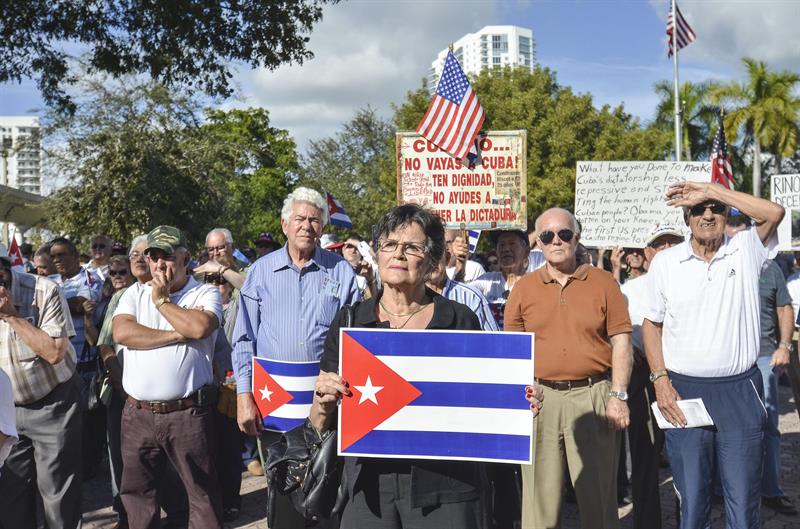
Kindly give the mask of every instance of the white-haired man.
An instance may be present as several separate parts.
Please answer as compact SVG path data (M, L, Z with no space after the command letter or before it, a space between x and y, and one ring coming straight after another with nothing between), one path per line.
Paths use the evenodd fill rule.
M205 243L209 258L207 262L194 269L194 273L201 273L218 275L230 283L235 289L240 289L244 283L245 275L238 272L220 263L218 260L224 256L228 256L236 262L240 269L247 267L248 263L240 261L234 257L233 239L231 233L228 229L222 228L215 228L208 233L206 237Z
M262 420L251 392L252 359L255 355L288 361L319 361L323 352L325 339L332 319L340 308L359 299L359 291L353 269L342 257L319 247L318 242L329 219L327 202L319 192L300 186L285 199L281 215L282 229L287 238L286 246L259 259L252 265L240 293L238 314L234 331L232 360L236 376L238 421L242 431L253 436L261 435L262 450L279 437L274 433L262 433ZM305 522L281 496L276 507L281 528L305 527Z

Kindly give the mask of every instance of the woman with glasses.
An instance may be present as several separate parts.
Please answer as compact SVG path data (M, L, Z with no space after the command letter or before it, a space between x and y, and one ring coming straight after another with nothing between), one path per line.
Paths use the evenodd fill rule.
M426 460L393 460L347 457L343 477L350 494L342 513L341 529L398 528L409 527L438 529L442 527L483 528L488 515L485 503L486 479L484 465L472 462ZM440 218L413 203L392 208L380 221L377 242L378 269L383 287L375 296L355 306L353 327L404 329L453 329L476 330L480 328L477 316L464 305L445 299L424 285L444 253L444 229ZM334 426L338 400L346 395L351 395L348 382L338 375L339 329L345 315L344 308L334 320L328 333L310 417L311 422L318 431L323 432Z

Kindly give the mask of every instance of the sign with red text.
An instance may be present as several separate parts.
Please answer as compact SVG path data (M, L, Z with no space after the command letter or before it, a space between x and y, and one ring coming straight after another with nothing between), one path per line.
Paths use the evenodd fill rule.
M666 193L671 184L684 181L711 182L711 166L709 162L643 161L578 161L576 172L575 199L574 213L582 226L581 243L590 247L622 247L643 248L649 235L658 227L667 226L683 230L688 235L681 208L668 206L666 202Z
M488 132L480 142L481 160L471 169L465 162L456 159L414 132L397 132L397 192L399 204L413 202L421 205L437 213L448 228L461 228L486 230L497 229L527 229L526 130Z
M800 250L800 174L771 175L770 190L771 200L785 207L785 215L777 230L779 250L783 251L794 250Z

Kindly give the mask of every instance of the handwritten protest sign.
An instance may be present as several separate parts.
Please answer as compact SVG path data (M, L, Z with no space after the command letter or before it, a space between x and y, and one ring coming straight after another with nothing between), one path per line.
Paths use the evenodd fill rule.
M668 225L685 229L681 208L667 206L665 196L670 184L684 180L710 182L711 166L708 162L637 161L579 161L577 165L575 199L575 214L582 225L581 242L587 246L609 247L618 246L643 248L649 234L659 225Z
M526 130L488 132L481 144L482 163L471 169L415 133L397 132L397 187L398 203L415 202L438 213L448 228L491 229L527 228L526 207L527 203Z
M770 187L771 200L786 208L785 215L777 231L780 250L800 250L800 174L791 174L787 175L772 175Z

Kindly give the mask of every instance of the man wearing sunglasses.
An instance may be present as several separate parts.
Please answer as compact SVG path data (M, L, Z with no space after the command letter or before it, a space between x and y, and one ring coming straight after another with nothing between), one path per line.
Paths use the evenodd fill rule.
M567 471L576 492L582 527L618 528L617 503L617 474L620 434L628 425L627 388L631 368L630 319L620 288L611 274L585 263L579 264L576 254L580 235L578 223L569 211L554 207L542 213L536 221L537 244L544 254L545 265L521 278L512 290L505 309L505 331L535 332L536 344L535 380L544 392L543 406L537 420L533 465L522 467L523 489L522 527L559 527L564 474Z
M716 459L725 496L726 518L729 527L742 528L759 527L764 437L767 414L762 401L763 381L757 365L760 346L759 315L759 278L763 264L777 248L776 228L784 216L784 209L780 205L714 184L681 181L667 191L667 205L683 207L685 220L691 231L690 239L655 256L648 272L650 287L642 328L645 348L659 407L665 418L678 428L665 430L667 450L681 509L681 528L708 527L712 490L713 466ZM702 399L714 423L713 428L681 428L688 423L676 401L694 398ZM734 207L753 220L755 225L730 238L724 234L729 207Z
M92 238L90 245L92 259L86 266L87 269L95 273L100 277L103 282L106 278L109 265L109 260L111 256L112 252L113 241L107 236L103 235L99 235Z

